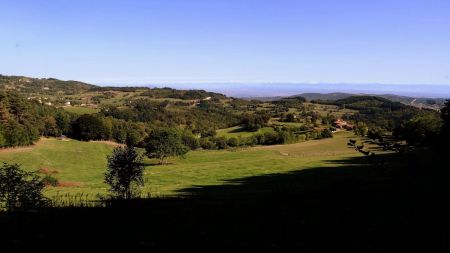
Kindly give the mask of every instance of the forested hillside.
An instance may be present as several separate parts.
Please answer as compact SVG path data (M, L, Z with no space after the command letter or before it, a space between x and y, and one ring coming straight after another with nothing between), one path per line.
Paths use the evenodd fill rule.
M70 125L75 116L62 109L43 105L35 101L28 100L16 92L12 91L0 91L0 147L5 147L29 145L38 140L40 136L57 136L63 134L68 134L70 131Z
M312 139L329 138L335 130L333 124L335 120L341 118L355 125L355 130L359 135L382 136L395 136L399 138L408 139L415 130L407 129L421 125L433 126L434 133L439 126L439 115L436 111L418 108L377 96L353 96L331 101L316 100L309 104L304 97L296 96L266 102L254 100L250 101L226 97L225 95L201 90L178 90L170 88L126 87L101 87L74 81L62 81L54 79L43 79L0 76L1 99L0 104L0 147L8 147L30 145L43 136L66 136L81 140L110 140L144 148L146 139L154 129L163 127L177 132L183 143L193 149L201 147L205 149L223 149L229 147L291 143ZM334 97L343 97L342 93L336 93Z
M347 115L343 118L357 122L362 122L370 127L368 128L377 129L384 133L391 132L400 127L405 123L417 116L429 114L436 118L439 118L439 113L433 110L425 109L421 109L403 104L399 102L394 102L384 98L373 96L354 96L343 99L341 99L331 102L319 102L321 103L325 103L337 105L341 108L345 108L357 110L358 114Z
M52 78L34 78L19 76L6 76L0 75L0 90L14 90L22 93L31 95L35 94L50 95L69 95L78 94L86 91L94 87L94 85L76 81L64 81Z

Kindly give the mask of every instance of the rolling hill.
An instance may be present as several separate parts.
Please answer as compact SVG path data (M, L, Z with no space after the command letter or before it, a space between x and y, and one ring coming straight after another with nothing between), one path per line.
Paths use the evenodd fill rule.
M354 96L374 96L384 98L394 102L399 102L406 105L410 105L415 107L422 108L437 110L445 103L445 98L435 98L417 97L399 96L401 95L387 94L376 95L370 94L363 94L341 93L337 92L335 93L303 93L289 97L294 97L299 96L303 97L310 101L314 100L329 101L334 101L343 99L348 98Z
M43 95L69 95L78 94L86 91L96 86L94 85L72 80L68 81L64 81L52 78L33 78L21 76L8 76L0 75L0 90L14 90L22 93L28 95L38 94Z

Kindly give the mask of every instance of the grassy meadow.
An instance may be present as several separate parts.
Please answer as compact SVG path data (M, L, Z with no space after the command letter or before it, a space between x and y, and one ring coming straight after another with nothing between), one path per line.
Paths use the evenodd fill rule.
M228 138L235 137L235 138L242 137L249 137L258 133L265 134L263 133L270 132L274 132L273 128L269 127L264 127L255 132L246 131L242 126L233 126L233 127L222 129L217 130L217 137L224 137Z
M71 112L80 115L87 114L91 114L98 113L100 110L96 108L87 107L73 106L66 106L62 108L69 112Z
M296 170L325 166L331 167L340 165L331 161L354 157L362 155L346 145L349 138L356 138L351 132L341 132L336 134L334 138L308 141L289 145L261 146L234 150L202 150L189 152L185 158L179 158L171 159L169 165L157 165L156 161L149 159L145 159L146 169L145 173L146 185L142 192L156 196L165 196L180 193L182 189L199 186L224 184L226 180L235 179L252 176L277 173L285 173ZM48 187L46 191L47 195L52 196L59 194L70 194L83 193L93 197L98 193L102 194L107 193L107 188L103 181L103 176L106 166L106 157L114 147L115 143L105 142L84 142L73 140L63 140L42 138L35 146L2 150L0 152L0 161L20 163L25 169L34 171L41 170L54 171L54 176L62 183L62 187Z

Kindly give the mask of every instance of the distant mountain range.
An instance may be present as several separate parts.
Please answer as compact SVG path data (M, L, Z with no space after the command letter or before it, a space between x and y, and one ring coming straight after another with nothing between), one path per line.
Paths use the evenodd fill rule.
M412 97L404 96L389 94L375 94L350 93L346 93L337 92L333 93L303 93L285 97L281 96L270 97L266 97L246 98L249 99L256 99L266 101L270 101L279 100L284 98L297 97L303 97L309 101L319 100L324 101L334 101L343 99L348 98L354 96L367 96L367 95L380 97L396 102L398 102L420 108L425 108L437 110L445 103L446 99L440 98L432 98Z
M218 92L226 95L240 98L259 97L284 97L302 93L339 93L362 94L371 94L376 95L389 94L417 98L450 98L450 85L418 84L357 84L335 83L198 83L189 83L183 84L179 83L177 84L167 84L155 85L158 87L162 87L166 86L178 89L204 89L209 91Z
M381 97L397 102L421 108L439 109L450 95L450 86L444 85L394 85L358 84L291 84L272 83L254 84L225 83L217 84L195 84L151 85L154 87L168 87L185 90L202 89L209 91L218 92L227 95L247 99L253 99L270 101L288 97L299 96L303 97L310 101L313 100L326 100L333 101L354 96L369 95ZM94 89L103 89L99 86L77 81L64 81L52 78L33 78L21 76L8 76L0 75L0 90L16 90L28 95L36 94L61 95L68 95L79 94ZM121 87L128 87L125 85L117 85L116 88ZM302 93L297 91L308 91Z

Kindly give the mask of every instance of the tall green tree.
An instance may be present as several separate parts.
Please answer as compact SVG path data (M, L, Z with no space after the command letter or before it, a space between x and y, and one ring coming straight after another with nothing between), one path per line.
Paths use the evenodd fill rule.
M447 100L444 106L441 110L441 114L442 124L441 134L446 141L449 141L450 139L450 100Z
M72 125L74 137L78 139L87 141L90 140L105 140L110 139L111 135L112 127L110 121L106 122L102 117L96 115L86 114L79 117Z
M168 128L159 128L152 131L146 141L145 148L147 152L147 156L150 158L154 158L158 159L160 164L164 164L167 162L167 158L173 156L184 156L189 150L189 148L183 144L181 134L176 129Z
M408 143L412 145L425 146L432 146L437 144L442 125L442 121L437 115L433 114L426 114L428 115L417 116L407 122L404 127L404 137Z
M123 199L130 199L139 195L139 188L144 186L144 182L143 173L144 167L142 164L142 156L138 153L136 149L130 146L124 147L116 147L111 154L107 158L108 163L104 181L110 186L110 191L117 197Z

